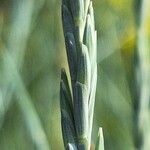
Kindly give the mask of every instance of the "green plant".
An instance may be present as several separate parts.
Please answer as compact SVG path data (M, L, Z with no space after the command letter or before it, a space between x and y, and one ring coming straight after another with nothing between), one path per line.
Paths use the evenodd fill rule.
M149 137L150 139L150 110L149 106L150 100L150 91L149 93L150 87L150 64L150 46L149 42L150 36L148 32L147 31L149 30L148 21L150 17L150 12L149 14L150 6L150 1L148 0L143 0L141 3L141 13L139 25L138 34L137 44L138 52L138 56L139 62L137 66L139 72L138 73L138 77L140 77L140 80L137 80L138 85L140 90L139 91L139 108L138 117L139 125L138 123L139 129L139 133L141 137L142 141L139 149L146 150L150 148Z
M36 11L34 11L35 4L35 0L23 0L21 1L15 1L11 4L13 4L11 18L12 16L12 21L10 22L9 35L6 39L6 44L4 41L4 45L0 51L2 51L1 56L2 68L0 68L0 75L1 73L0 82L0 131L3 130L4 126L5 119L7 115L8 111L14 103L14 101L17 102L19 109L23 116L22 118L24 119L26 126L29 132L29 136L34 144L35 148L39 150L50 150L50 147L48 141L47 136L44 130L39 116L35 107L33 103L32 97L31 97L25 84L24 83L20 70L22 70L22 67L26 50L28 38L29 38L32 26L32 22L36 19L37 15L38 14L42 4L41 0L41 5L37 4L36 9ZM0 142L0 146L3 150L1 143ZM20 138L20 145L22 144ZM0 40L1 42L1 38L0 36ZM15 97L15 99L12 98ZM7 139L9 139L8 136ZM13 147L10 148L13 149ZM13 44L16 43L18 44ZM13 131L13 126L12 129Z
M91 138L93 119L94 108L96 87L97 81L97 37L97 33L95 30L94 16L92 2L89 0L75 0L77 1L69 0L62 0L62 18L64 34L69 68L70 72L70 76L67 76L65 71L63 68L61 72L60 95L61 119L63 137L64 141L65 148L71 150L89 150L91 143ZM99 143L104 140L100 140L97 144L96 149L102 150L105 146L99 146Z

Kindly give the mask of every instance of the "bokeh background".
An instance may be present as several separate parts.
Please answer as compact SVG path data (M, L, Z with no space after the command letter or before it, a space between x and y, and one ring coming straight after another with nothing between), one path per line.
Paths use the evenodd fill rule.
M61 19L61 0L0 0L0 150L64 150L61 131L59 97L60 73L60 69L65 66L68 70ZM150 19L149 15L143 22L146 20L144 27L141 24L142 19L141 15L142 1L136 0L93 0L96 27L98 34L98 78L96 100L92 140L94 148L99 126L103 127L105 146L105 150L135 150L140 145L142 140L138 134L138 119L140 99L140 84L139 80L140 65L138 49L138 44L140 40L138 37L139 30L141 26L145 29L146 37L149 37L150 31ZM146 67L150 65L149 60L150 51L146 52L147 61Z

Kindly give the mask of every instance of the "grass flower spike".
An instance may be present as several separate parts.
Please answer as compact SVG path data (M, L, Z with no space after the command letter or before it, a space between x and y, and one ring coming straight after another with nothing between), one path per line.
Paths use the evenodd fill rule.
M65 149L74 150L90 150L93 118L94 106L95 100L95 96L97 80L97 34L95 30L94 16L92 2L89 0L62 0L62 18L66 49L67 55L70 74L68 78L64 69L63 68L61 72L60 95L61 119L62 128L62 132L64 141ZM69 86L69 82L71 83L71 87Z

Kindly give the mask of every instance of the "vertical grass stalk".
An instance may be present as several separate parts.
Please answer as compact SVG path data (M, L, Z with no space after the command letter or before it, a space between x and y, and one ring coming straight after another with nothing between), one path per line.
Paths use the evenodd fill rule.
M141 149L144 150L146 150L150 148L150 141L149 143L150 135L150 106L149 108L150 100L150 46L149 42L150 38L149 32L150 8L150 1L148 0L143 0L142 3L140 23L139 26L140 24L138 35L138 54L139 58L140 82L140 100L139 119L139 127L142 137L142 145Z
M61 72L60 95L61 119L62 128L62 132L64 141L65 149L74 150L88 150L90 149L93 118L95 98L96 87L97 81L97 33L95 29L94 16L92 2L89 0L62 0L62 18L64 34L68 63L69 67L70 77L67 76L65 71L63 68ZM70 88L69 83L72 83Z

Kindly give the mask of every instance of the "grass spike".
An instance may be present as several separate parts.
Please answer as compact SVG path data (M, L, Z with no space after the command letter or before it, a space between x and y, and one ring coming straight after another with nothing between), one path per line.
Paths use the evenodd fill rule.
M63 74L63 78L61 81L61 92L60 103L62 122L62 126L64 142L66 150L90 150L91 144L91 139L93 119L95 99L97 80L97 33L95 30L94 13L92 4L92 0L62 0L62 21L64 33L68 64L69 67L70 77ZM67 79L70 79L71 87L69 88Z

